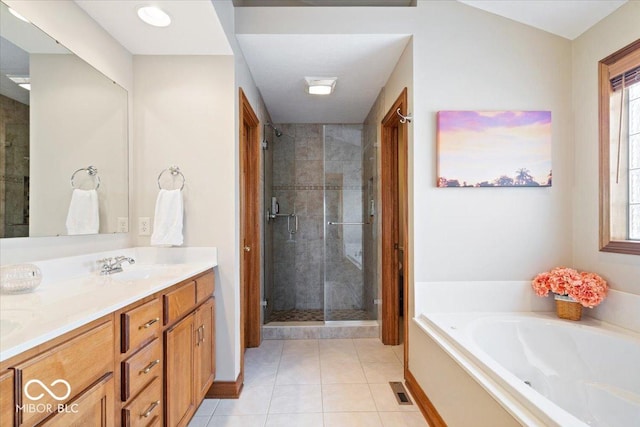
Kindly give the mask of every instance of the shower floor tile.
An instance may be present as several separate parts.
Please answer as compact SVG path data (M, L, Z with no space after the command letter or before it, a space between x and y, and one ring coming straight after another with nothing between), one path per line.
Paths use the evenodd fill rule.
M371 320L369 312L365 310L353 309L329 310L325 320L324 310L316 310L312 309L302 310L295 309L291 310L273 311L268 322L306 321L319 321L330 320L335 321L358 320Z

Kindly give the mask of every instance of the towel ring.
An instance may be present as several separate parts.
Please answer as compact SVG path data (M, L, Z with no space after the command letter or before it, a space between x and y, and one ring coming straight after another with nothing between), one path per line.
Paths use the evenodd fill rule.
M70 180L71 182L71 186L74 190L79 188L75 186L74 179L77 173L82 171L86 171L89 176L95 177L95 186L94 190L98 189L100 185L100 178L98 175L98 169L93 166L89 166L85 168L81 168L75 171L72 175Z
M168 172L174 177L178 175L182 178L182 184L180 188L181 192L185 186L186 180L182 172L181 172L179 167L175 166L171 166L161 171L161 172L158 176L157 181L159 189L163 189L160 183L160 180L162 176L165 172Z

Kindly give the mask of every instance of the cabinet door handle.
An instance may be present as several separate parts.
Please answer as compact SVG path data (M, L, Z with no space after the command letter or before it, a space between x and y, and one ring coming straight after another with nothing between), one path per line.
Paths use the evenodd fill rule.
M155 401L157 402L153 402L147 410L147 411L141 414L141 417L148 418L155 409L160 403L160 401Z
M197 334L197 338L196 345L199 346L202 340L202 326L201 326L196 329Z
M139 329L146 329L150 327L161 319L158 318L155 318L148 321L148 322L140 326Z
M157 359L148 364L140 373L145 374L149 373L153 367L160 363L160 361L161 360Z
M201 328L202 329L201 342L204 342L205 340L205 325L201 325L200 329Z

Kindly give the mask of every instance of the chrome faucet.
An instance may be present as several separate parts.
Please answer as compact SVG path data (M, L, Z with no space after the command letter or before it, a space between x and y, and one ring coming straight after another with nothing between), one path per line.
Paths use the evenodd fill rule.
M135 264L135 260L133 258L122 256L118 256L114 257L110 257L98 260L97 262L102 264L100 274L103 275L108 275L124 271L122 268L122 263L126 262L130 264Z

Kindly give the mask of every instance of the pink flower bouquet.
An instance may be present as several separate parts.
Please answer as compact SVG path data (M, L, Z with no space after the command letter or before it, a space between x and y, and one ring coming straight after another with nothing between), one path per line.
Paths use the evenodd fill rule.
M605 299L607 292L607 283L598 274L586 272L579 273L576 269L561 267L556 267L550 271L541 273L534 278L532 282L532 286L536 294L541 297L547 296L549 292L559 295L568 296L585 307L593 308L599 304Z

